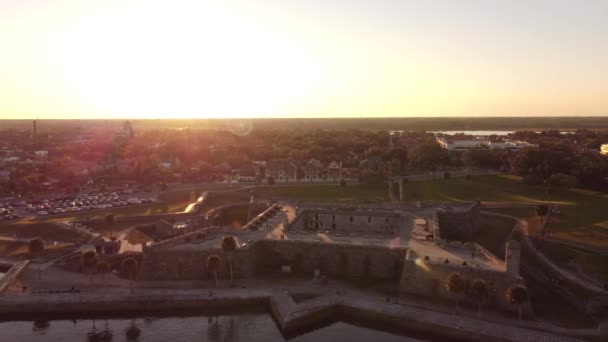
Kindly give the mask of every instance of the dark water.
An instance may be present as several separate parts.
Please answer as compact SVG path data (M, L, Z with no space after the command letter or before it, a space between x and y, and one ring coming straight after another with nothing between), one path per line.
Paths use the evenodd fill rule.
M256 342L285 341L272 318L267 313L241 313L216 316L206 316L121 319L99 319L39 321L22 321L0 322L0 341L36 342L49 341L55 342L74 341L79 342L97 341L110 342L134 341L145 342L162 342L166 341L177 342L207 341L230 342L238 341L249 342ZM342 341L407 342L421 341L421 340L356 326L340 322L289 339L289 341L303 342L324 341L338 342ZM107 340L99 339L92 339L87 335L93 331L101 332L106 329L112 333L112 338ZM133 324L139 328L139 337L132 339L127 338L127 331Z

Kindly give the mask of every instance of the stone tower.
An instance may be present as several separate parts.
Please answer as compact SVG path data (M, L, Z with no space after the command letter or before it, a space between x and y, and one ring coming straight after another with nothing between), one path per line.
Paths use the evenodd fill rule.
M514 276L520 276L520 269L521 249L520 244L517 240L512 240L507 243L506 248L506 254L505 258L506 268L506 272Z

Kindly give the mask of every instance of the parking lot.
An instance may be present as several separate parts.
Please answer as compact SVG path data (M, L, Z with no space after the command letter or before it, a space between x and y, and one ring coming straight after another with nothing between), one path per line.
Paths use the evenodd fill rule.
M119 207L123 207L145 203L149 203L154 201L149 194L142 194L136 193L131 190L123 190L125 191L103 192L92 193L73 196L62 196L52 197L30 201L20 200L0 199L0 220L7 221L25 218L50 216L76 212L87 211Z

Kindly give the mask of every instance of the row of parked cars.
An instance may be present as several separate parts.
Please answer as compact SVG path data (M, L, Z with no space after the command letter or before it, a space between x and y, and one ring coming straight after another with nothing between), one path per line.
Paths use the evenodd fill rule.
M30 203L26 205L26 210L33 212L40 216L59 214L89 210L101 209L146 203L153 201L151 199L125 198L125 192L109 192L107 193L102 193L83 195L71 198L57 198L49 200L44 200L40 203Z
M21 218L21 216L13 212L13 208L9 205L10 206L6 206L2 205L1 207L0 205L0 220L13 220Z

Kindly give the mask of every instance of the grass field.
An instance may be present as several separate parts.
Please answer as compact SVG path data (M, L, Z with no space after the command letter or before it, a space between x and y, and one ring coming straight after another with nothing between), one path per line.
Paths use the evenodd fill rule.
M354 200L361 201L381 201L386 200L388 195L386 190L383 186L378 186L359 184L352 184L342 187L336 184L329 185L303 185L264 187L254 189L256 194L275 196L282 196L295 198L300 200L311 201L350 201Z
M571 190L555 190L549 195L544 188L522 184L516 176L480 176L468 181L462 178L413 183L407 184L408 199L412 200L415 196L418 200L429 201L470 201L479 199L486 203L491 202L546 203L557 205L562 213L554 217L550 227L554 237L571 240L603 246L608 246L608 195L600 193L575 189ZM535 217L533 210L528 212L523 209L519 217L530 218L530 227L533 233L539 223Z
M160 193L158 197L159 199L167 204L167 212L173 212L182 211L186 209L187 205L197 200L202 193L206 191L219 191L237 188L233 184L233 186L225 185L227 186L215 186L211 187L207 186L195 188L182 189L174 190L170 190Z
M501 259L504 255L504 246L513 228L513 222L504 218L492 216L481 216L480 229L474 237L474 240L483 246L495 255Z

